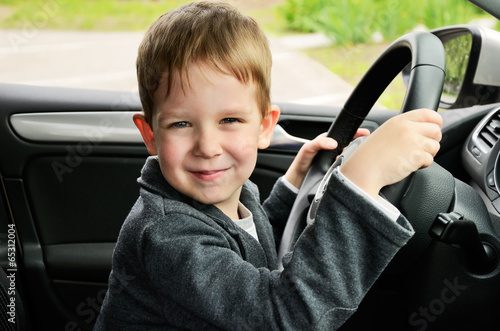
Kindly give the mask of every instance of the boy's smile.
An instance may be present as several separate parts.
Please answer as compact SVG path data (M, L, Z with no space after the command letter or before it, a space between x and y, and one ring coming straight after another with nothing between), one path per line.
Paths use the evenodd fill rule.
M243 84L234 77L213 70L205 65L191 65L188 71L189 85L184 77L184 90L182 89L178 72L173 78L169 96L165 98L167 88L165 80L160 81L160 85L155 94L155 109L152 121L152 133L141 116L136 115L134 119L142 134L151 155L157 154L164 177L178 191L204 204L213 204L234 220L238 217L237 208L242 185L249 178L255 167L258 148L267 148L280 112L274 107L268 111L268 115L263 120L257 101L255 83Z

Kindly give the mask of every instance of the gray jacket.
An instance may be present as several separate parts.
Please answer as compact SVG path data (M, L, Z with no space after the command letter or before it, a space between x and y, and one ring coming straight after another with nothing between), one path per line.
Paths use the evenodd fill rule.
M140 196L122 227L113 256L113 267L109 280L109 288L94 330L155 330L178 329L206 330L333 330L342 325L356 310L363 297L395 254L414 233L404 216L394 222L373 205L363 199L334 175L331 179L314 223L307 227L295 246L293 254L287 255L283 271L277 270L276 247L270 222L279 222L279 229L287 217L295 196L281 181L277 182L268 200L261 207L257 187L249 181L243 185L240 201L252 212L258 235L259 242L239 227L213 205L203 205L177 192L163 178L156 158L149 158L144 166L139 183L141 187Z

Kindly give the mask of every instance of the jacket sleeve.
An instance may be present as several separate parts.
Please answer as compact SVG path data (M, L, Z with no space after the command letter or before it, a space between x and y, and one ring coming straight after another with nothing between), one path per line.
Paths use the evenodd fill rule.
M277 247L279 247L279 242L283 233L284 229L297 194L291 191L284 183L281 176L276 182L268 198L263 202L262 206L272 226Z
M191 219L187 218L169 228L169 237L156 230L149 232L153 237L144 249L148 253L144 260L145 268L157 297L164 300L163 312L185 322L184 327L209 329L288 330L332 330L341 326L355 311L366 293L396 253L412 235L413 229L402 215L395 223L374 206L363 199L336 176L332 176L317 214L316 221L307 227L297 243L293 252L285 256L283 271L255 267L242 259L217 230L207 224L202 228ZM203 320L205 325L191 324L196 320Z
M315 222L308 226L297 242L293 252L284 257L284 269L282 277L289 278L292 283L308 283L313 279L321 278L329 281L332 286L321 286L323 300L329 301L329 305L320 305L323 309L317 311L314 324L317 330L333 326L338 329L356 310L362 299L396 253L412 236L414 232L408 221L401 214L395 222L378 206L360 196L354 189L343 181L337 167L334 171L318 209ZM314 288L301 287L302 298L316 295Z

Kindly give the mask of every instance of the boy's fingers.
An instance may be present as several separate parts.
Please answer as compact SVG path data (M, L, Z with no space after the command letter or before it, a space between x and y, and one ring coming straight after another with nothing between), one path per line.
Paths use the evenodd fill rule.
M441 126L439 126L435 124L431 124L428 129L429 131L427 137L431 138L437 141L441 141L442 137L442 135Z
M337 141L332 138L328 137L326 137L327 133L322 133L309 143L308 142L309 146L308 151L312 153L315 153L323 149L330 150L337 148L338 144Z
M317 138L311 142L306 151L308 154L312 154L313 156L319 152L321 150L332 150L336 148L337 148L338 144L337 143L334 139L325 137L320 137L322 138Z
M427 139L424 143L423 150L433 156L435 156L439 150L440 148L440 142L434 139Z
M437 141L441 141L442 137L442 133L441 128L438 124L425 122L413 122L415 123L411 123L411 126L417 129L417 132L421 135L428 138L433 139Z
M367 129L363 128L359 128L356 133L354 137L354 139L361 137L370 135L370 131Z
M338 145L337 141L332 138L324 138L322 147L324 148L322 149L327 149L332 150L338 147Z
M327 136L327 132L324 132L311 141L314 144L310 146L315 150L309 150L312 152L317 152L320 150L324 149L328 150L332 150L338 147L338 145L337 141L332 138L328 137ZM364 128L359 128L355 134L356 135L352 138L355 139L361 137L370 135L371 132L368 129Z
M434 157L439 149L439 143L438 143L435 141L431 141L428 147L431 149L426 151L428 152L424 155L422 167L427 167L431 165L434 161ZM433 147L429 147L433 145L435 145ZM437 148L436 146L437 143Z
M437 124L441 129L442 125L442 117L438 112L428 109L418 109L406 113L413 121L422 122L432 123Z
M320 135L314 139L306 143L303 147L299 152L300 157L299 158L301 166L308 168L310 164L317 153L321 150L331 150L336 149L338 145L336 141L332 138L326 137L326 133Z

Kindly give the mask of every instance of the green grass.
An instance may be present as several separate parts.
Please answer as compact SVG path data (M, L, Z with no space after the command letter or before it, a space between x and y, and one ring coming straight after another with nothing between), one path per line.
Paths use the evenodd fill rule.
M285 18L289 29L301 32L322 32L331 37L339 45L362 43L369 42L375 33L381 33L385 40L392 40L408 32L417 26L422 25L429 29L456 24L468 23L470 20L484 15L482 11L467 1L451 0L346 0L285 0L280 10Z
M340 46L336 45L328 47L311 49L304 51L308 56L321 63L333 72L355 87L364 74L388 45L390 43L383 43L377 44L368 43L345 46ZM400 110L404 99L406 88L400 75L398 75L381 96L378 103L390 109Z
M33 30L38 29L77 30L117 31L124 30L144 30L157 18L163 13L189 1L173 0L145 1L137 0L120 1L114 0L89 0L85 1L65 0L30 1L12 0L1 0L0 5L0 28Z
M101 31L125 31L144 30L163 13L191 1L187 0L59 0L30 1L19 0L0 0L0 29L24 29L32 31L34 29ZM273 31L275 35L285 34L287 29L286 21L276 9L276 4L263 3L250 6L244 2L240 4L241 10L256 19L266 31Z

